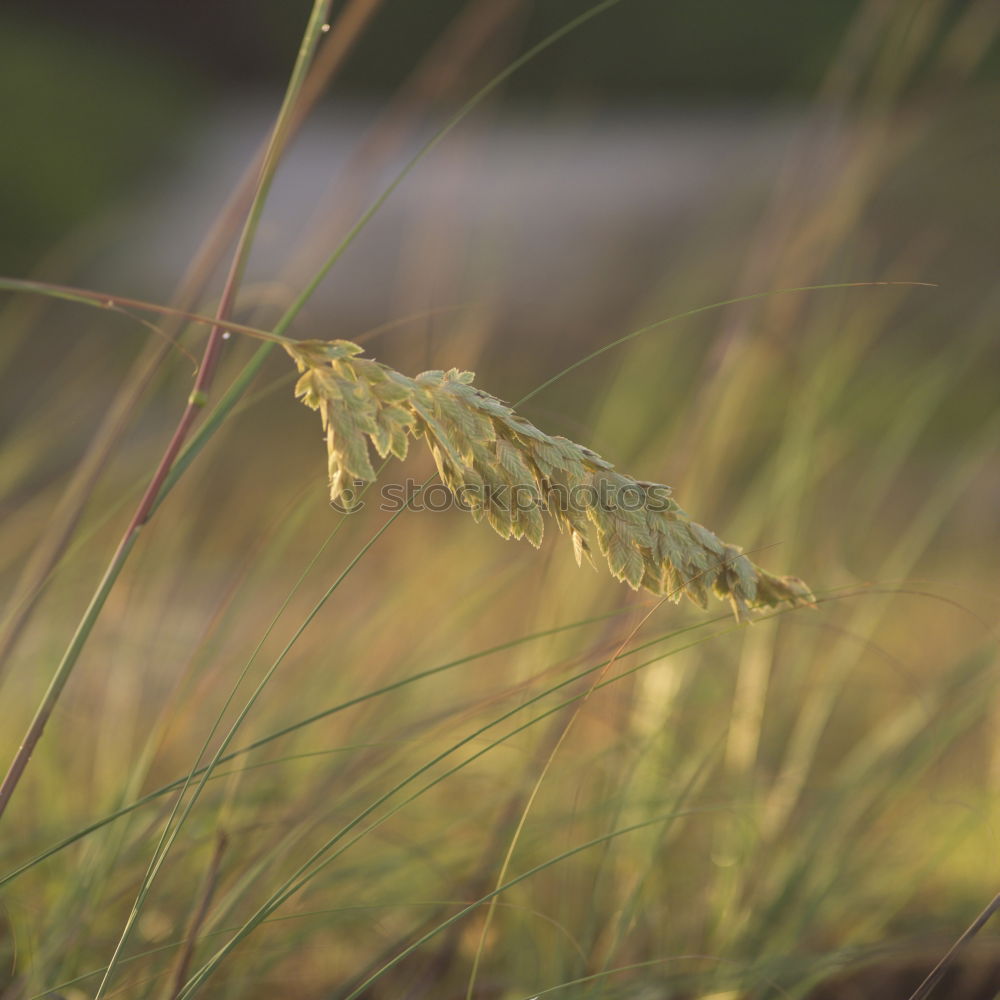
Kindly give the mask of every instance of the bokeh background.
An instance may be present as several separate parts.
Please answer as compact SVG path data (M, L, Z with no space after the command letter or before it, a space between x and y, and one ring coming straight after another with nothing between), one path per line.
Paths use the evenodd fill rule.
M597 838L598 844L553 864L429 939L363 990L366 997L733 997L905 996L1000 885L997 624L1000 259L1000 7L986 0L860 0L823 3L623 0L521 67L424 158L349 246L293 326L294 336L361 339L374 356L405 371L469 367L482 387L512 403L605 343L677 316L568 373L523 407L534 423L588 445L637 478L669 483L684 509L770 569L806 577L821 603L738 628L721 608L662 605L574 562L568 542L550 531L540 552L499 538L458 511L405 513L352 565L388 515L374 502L345 520L328 508L320 426L292 397L288 360L277 354L144 530L4 821L1 944L0 996L94 996L175 799L162 795L19 873L39 853L186 773L215 746L266 669L295 640L234 739L241 748L385 686L388 690L274 739L220 768L191 812L149 893L106 995L166 998L192 926L195 971L309 855L343 830L327 865L219 966L205 996L341 997L494 885ZM212 312L241 212L231 199L275 117L310 7L306 3L8 3L0 11L0 272ZM11 756L183 408L205 332L8 293L0 302L0 686L0 753ZM356 17L356 38L282 161L234 315L262 328L275 321L386 185L458 107L531 46L586 9L577 0L359 1L335 6L331 41ZM955 968L942 996L994 996L997 938L987 932ZM227 343L212 400L234 379L257 345L236 336ZM418 450L383 481L423 480L433 467ZM608 686L579 699L609 657ZM765 296L684 316L690 310L766 291ZM776 293L835 282L859 287Z

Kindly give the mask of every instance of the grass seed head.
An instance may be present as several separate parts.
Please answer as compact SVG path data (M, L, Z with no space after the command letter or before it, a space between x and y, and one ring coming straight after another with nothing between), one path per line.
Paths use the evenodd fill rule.
M813 604L810 588L798 578L772 575L754 564L738 547L723 542L709 530L689 518L672 497L668 486L637 480L620 473L600 455L561 436L547 434L513 411L507 404L473 385L473 372L430 370L412 379L374 360L361 357L362 348L348 341L311 341L285 346L301 373L295 395L321 415L327 444L331 501L346 502L352 482L373 483L376 478L369 447L382 457L406 458L409 436L425 440L444 484L477 520L485 519L502 538L526 539L537 548L542 543L546 513L571 537L577 562L593 559L589 537L594 536L614 578L678 602L684 595L706 608L709 593L729 601L739 621L746 620L750 608Z

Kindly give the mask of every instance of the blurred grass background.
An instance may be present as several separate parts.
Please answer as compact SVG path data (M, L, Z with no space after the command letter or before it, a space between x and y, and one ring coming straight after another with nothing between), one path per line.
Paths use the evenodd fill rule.
M412 184L447 165L456 196L405 202L381 305L358 307L336 276L292 330L297 336L363 338L374 355L410 373L429 367L473 367L483 388L513 401L596 347L644 325L699 306L752 293L833 282L926 281L939 287L866 287L773 295L665 325L575 370L524 406L533 422L592 447L635 476L669 483L690 513L771 570L806 577L821 604L739 628L719 609L662 606L574 563L566 541L549 536L540 552L500 539L459 512L407 512L391 524L301 633L238 732L239 748L381 689L218 767L153 884L107 996L165 997L206 878L215 880L196 930L195 972L313 851L333 840L324 866L221 964L202 993L222 997L646 997L905 996L1000 884L996 658L1000 414L997 410L999 13L994 3L884 0L816 5L623 2L533 61L417 168ZM292 400L289 365L277 356L146 528L3 822L2 996L93 997L174 800L161 795L22 871L20 866L123 806L188 774L218 717L228 723L315 605L388 517L375 502L344 520L327 507L322 444L314 417ZM9 5L0 16L0 86L13 113L0 166L0 271L172 302L186 260L152 245L150 211L184 212L163 193L206 131L224 130L231 100L258 104L263 139L297 46L307 5L87 5ZM182 409L205 331L182 330L182 350L130 320L48 300L8 296L0 305L0 568L9 641L1 679L0 757L10 757ZM316 116L349 102L365 122L328 182L300 194L313 208L298 235L264 229L286 258L252 272L235 319L265 325L298 292L415 142L520 52L584 8L578 3L379 4ZM718 131L778 115L793 117L768 174L733 172L667 230L626 241L609 215L607 240L590 231L574 274L574 229L563 235L569 278L509 241L523 201L515 184L492 227L457 210L461 186L485 203L478 163L511 120L536 138L526 161L545 159L545 135L582 121L598 156L628 116L661 133L687 117ZM496 887L512 842L508 879L597 840L500 894L495 914L476 909L382 973L408 946ZM993 996L997 949L983 940L942 996ZM73 531L22 628L11 625L37 588L32 572ZM236 337L227 344L216 396L255 348ZM196 306L209 313L220 290L219 267L203 267ZM577 702L609 657L615 660L547 764ZM431 463L417 455L384 476L424 480ZM526 300L514 264L537 271L537 291Z

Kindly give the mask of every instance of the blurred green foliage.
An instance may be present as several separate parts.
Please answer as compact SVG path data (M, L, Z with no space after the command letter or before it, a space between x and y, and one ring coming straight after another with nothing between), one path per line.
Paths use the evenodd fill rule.
M79 31L55 21L35 22L0 17L0 100L6 110L3 119L3 151L0 170L0 273L21 273L68 231L90 219L96 210L129 194L142 172L168 167L179 129L194 110L200 90L196 77L184 66L183 55L121 46L113 34Z

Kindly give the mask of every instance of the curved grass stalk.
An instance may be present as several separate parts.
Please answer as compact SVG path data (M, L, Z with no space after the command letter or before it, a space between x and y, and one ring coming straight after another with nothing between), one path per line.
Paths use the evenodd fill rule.
M421 936L355 988L344 1000L356 1000L377 979L421 947L439 933L465 918L470 913L513 887L560 862L591 848L603 845L621 836L687 815L706 811L701 809L682 809L663 814L641 822L612 831L573 847L509 879L495 889L469 904ZM179 995L178 1000L186 1000L193 995L193 990L186 989Z
M612 667L623 654L627 645L638 633L642 627L662 604L662 599L642 617L621 643L576 704L565 723L556 729L555 737L521 810L514 830L501 863L495 888L499 889L505 881L533 805L557 755L577 721L585 705ZM476 981L498 902L500 896L494 896L489 903L472 962L466 992L466 1000L473 1000Z
M427 669L342 702L307 717L224 755L216 762L216 766L233 761L275 741L334 715L396 690L497 653L512 649L529 642L606 620L626 612L620 610L533 633ZM207 763L185 776L163 785L81 829L38 854L0 878L0 889L44 861L117 820L181 788L192 777L199 777L209 769Z
M585 693L574 694L510 730L435 777L390 808L331 854L331 849L340 843L378 809L437 765L500 724L532 707L551 695L608 666L610 660L603 660L564 679L522 702L476 729L437 754L377 798L316 850L299 867L241 927L237 933L210 958L186 985L178 1000L192 996L232 950L262 922L305 886L322 870L342 855L352 846L420 796L516 735L585 698ZM726 627L635 665L613 678L597 681L592 690L598 690L678 652L694 647L739 626L731 624ZM637 645L629 653L641 651L663 641L703 627L705 622L674 630L669 634ZM451 924L443 924L436 929L441 931ZM384 971L404 956L398 956ZM479 902L491 899L489 895Z
M345 568L314 606L259 682L230 727L208 765L202 770L200 779L189 800L184 803L184 795L195 779L195 769L187 776L162 833L114 953L95 996L95 1000L100 1000L114 972L120 963L123 949L140 914L149 891L179 833L236 734L274 675L310 623L367 552L403 511L398 511L382 525ZM245 677L267 637L291 598L291 593L263 636L245 667L238 682L205 740L198 761L206 751L240 682ZM341 832L345 834L387 798L381 797ZM403 783L401 787L424 772L423 767ZM600 686L601 673L590 690ZM476 755L458 766L463 767L480 754ZM681 632L675 630L666 637L672 637ZM612 660L603 665L605 672ZM519 711L526 706L521 705L514 711ZM311 569L311 563L301 578ZM662 641L662 636L651 643ZM553 690L557 690L564 685L557 685Z
M200 773L200 778L190 798L185 802L185 795L195 780L200 762L211 743L242 681L247 675L258 654L298 587L298 582L275 615L259 641L205 739L193 769L184 780L177 800L165 825L137 894L134 904L95 997L98 1000L102 997L120 961L123 949L140 915L146 898L182 827L191 813L208 781L258 699L303 632L365 554L399 515L399 512L383 524L348 564L315 605L258 683L217 748L210 761ZM300 577L300 584L319 557L325 544L314 556ZM327 539L327 543L337 534L344 523L343 518Z

